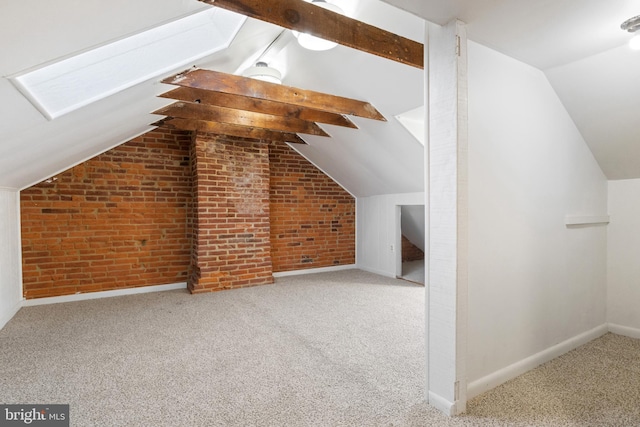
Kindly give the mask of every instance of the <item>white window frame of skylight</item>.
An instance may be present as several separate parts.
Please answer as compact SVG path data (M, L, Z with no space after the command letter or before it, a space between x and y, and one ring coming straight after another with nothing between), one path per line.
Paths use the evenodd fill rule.
M219 8L209 8L202 11L148 30L54 62L42 65L10 77L11 81L17 88L48 120L52 120L138 84L187 66L192 66L195 61L228 47L245 21L245 16Z

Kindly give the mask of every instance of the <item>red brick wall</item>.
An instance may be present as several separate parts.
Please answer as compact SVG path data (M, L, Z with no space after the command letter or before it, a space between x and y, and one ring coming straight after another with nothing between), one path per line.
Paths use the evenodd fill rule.
M195 292L271 282L271 272L355 263L355 200L339 186L285 144L257 144L238 141L210 144L204 136L199 149L189 133L157 129L60 174L52 182L43 182L21 192L24 294L26 299L190 281ZM192 172L199 169L204 172L192 179ZM201 149L200 161L191 153Z
M186 217L191 199L191 181L189 167L189 155L190 135L182 132L155 130L56 176L51 182L43 182L21 192L21 203L24 293L26 298L32 298L181 282L186 281L190 248Z
M270 196L271 226L271 256L274 272L353 264L355 263L355 199L340 186L284 143L271 143L269 153L271 173Z
M198 134L195 139L191 157L194 180L194 207L193 214L194 234L189 289L194 293L262 284L273 283L271 263L269 225L269 165L268 144Z
M413 244L403 235L402 238L402 262L422 260L424 259L424 252L419 248Z

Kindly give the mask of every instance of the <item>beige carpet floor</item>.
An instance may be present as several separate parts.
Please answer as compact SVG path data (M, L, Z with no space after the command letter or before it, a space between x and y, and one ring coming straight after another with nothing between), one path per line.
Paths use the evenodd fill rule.
M609 334L470 401L468 415L450 419L423 403L424 363L424 287L355 270L341 272L282 278L274 285L192 296L183 290L24 308L0 332L0 403L70 403L72 426L640 426L640 341Z

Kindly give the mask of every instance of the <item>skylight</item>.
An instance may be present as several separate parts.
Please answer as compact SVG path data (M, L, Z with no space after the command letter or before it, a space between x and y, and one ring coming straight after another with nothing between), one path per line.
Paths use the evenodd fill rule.
M203 11L56 62L47 64L11 77L11 81L20 91L47 119L51 120L145 81L166 74L182 67L194 65L194 61L228 47L247 17L219 8L210 8Z

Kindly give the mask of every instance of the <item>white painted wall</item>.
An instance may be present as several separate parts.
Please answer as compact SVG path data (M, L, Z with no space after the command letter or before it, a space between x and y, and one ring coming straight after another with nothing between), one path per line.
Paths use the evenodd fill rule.
M468 377L470 398L498 377L492 386L543 361L553 346L563 343L565 349L606 330L606 225L568 227L563 224L565 215L607 215L607 181L576 127L544 75L541 71L476 43L469 42L469 296Z
M640 338L640 311L639 307L640 299L640 179L609 181L609 192L608 192L610 223L608 230L608 253L607 270L608 282L607 305L607 319L613 332Z
M21 306L22 295L21 272L21 255L19 209L19 192L15 190L0 189L0 329L14 316Z
M399 244L401 238L395 230L399 230L399 205L423 205L425 198L424 192L416 193L393 194L356 198L356 223L357 235L356 264L357 268L390 277L396 277L397 269L397 253L400 249ZM390 250L393 244L394 251Z

